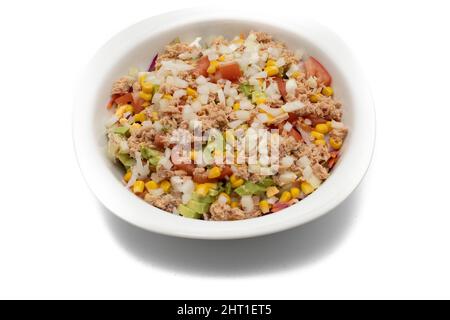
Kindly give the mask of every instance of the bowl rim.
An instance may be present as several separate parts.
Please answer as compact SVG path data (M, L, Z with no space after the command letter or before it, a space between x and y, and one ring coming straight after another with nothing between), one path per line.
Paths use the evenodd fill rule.
M234 239L254 237L273 233L293 228L315 219L327 213L347 198L359 184L369 168L375 144L375 111L371 94L360 67L347 45L331 30L307 18L287 18L279 19L263 11L257 16L225 9L217 13L203 8L192 8L174 11L150 17L127 28L115 35L99 49L88 65L80 80L74 105L72 122L73 142L77 161L83 176L90 189L99 201L110 211L122 219L136 226L157 233L185 238L204 239ZM114 53L119 43L128 42L137 42L170 29L201 22L210 23L219 20L225 20L249 23L253 22L280 29L290 30L294 27L304 30L301 36L306 37L305 32L312 31L322 38L309 40L324 51L335 50L339 59L343 59L351 68L352 77L357 83L352 92L359 91L358 100L365 112L360 114L365 130L364 136L366 144L359 156L358 165L352 171L351 178L347 184L332 194L324 196L319 189L300 203L306 204L301 214L292 214L295 206L284 209L282 214L273 214L248 220L219 222L188 219L169 214L144 202L123 187L120 194L112 180L117 178L104 176L105 170L100 167L103 163L90 160L98 147L85 130L86 115L82 112L89 104L86 97L96 95L87 86L93 70L103 62L108 53ZM115 192L113 197L108 191ZM81 92L87 94L82 97ZM332 174L325 183L332 178ZM321 201L320 196L326 199Z

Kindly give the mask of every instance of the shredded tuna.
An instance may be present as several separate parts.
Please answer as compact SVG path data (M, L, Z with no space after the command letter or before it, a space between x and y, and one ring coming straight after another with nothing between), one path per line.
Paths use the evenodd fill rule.
M112 86L111 93L112 94L123 94L128 93L130 89L133 85L135 81L136 80L132 77L128 76L123 76L114 82Z
M216 200L211 206L209 211L210 215L209 219L212 220L221 221L240 220L257 217L261 215L261 213L258 209L249 213L245 212L239 208L231 208L229 205L220 203Z
M154 206L166 211L173 212L173 210L177 208L181 203L181 199L177 197L172 196L171 194L167 194L160 196L154 196L148 193L147 193L144 198L145 201L153 205Z

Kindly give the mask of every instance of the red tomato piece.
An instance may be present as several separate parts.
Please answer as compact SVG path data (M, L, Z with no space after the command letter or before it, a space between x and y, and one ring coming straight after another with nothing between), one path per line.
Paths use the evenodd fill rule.
M331 85L332 79L330 75L323 65L313 57L309 57L305 62L305 66L306 72L307 77L313 76L317 77L318 81L326 86L327 86Z
M213 75L212 79L216 81L221 79L225 79L234 82L238 80L242 76L242 72L241 71L238 63L234 62L230 63L229 63L219 66L219 67L215 74Z
M293 137L296 141L303 142L303 139L301 135L296 129L292 128L290 132L289 131L289 135Z
M183 164L178 164L174 165L174 169L176 170L180 170L185 171L188 175L192 175L194 171L195 167L195 165L190 163L191 164L187 164L181 163Z
M202 75L206 77L208 76L207 70L210 64L210 62L208 56L203 56L198 60L196 68L194 69L194 73L199 74L197 75Z
M234 174L233 173L233 172L230 166L224 166L222 169L221 174L219 178L222 179L226 177L228 177Z
M133 104L134 102L133 97L131 93L127 93L115 99L115 103L120 106L120 105L129 104Z
M286 87L286 83L285 82L282 78L278 77L275 77L273 78L276 83L277 83L278 89L283 98L285 99L287 95Z
M277 212L290 206L288 205L290 204L279 202L278 202L274 204L271 210L273 212Z

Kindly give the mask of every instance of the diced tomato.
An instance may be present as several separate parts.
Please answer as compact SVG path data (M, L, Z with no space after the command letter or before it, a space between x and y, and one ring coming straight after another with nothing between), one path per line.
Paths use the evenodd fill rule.
M287 121L294 125L298 120L299 116L297 114L293 113L289 113L289 117Z
M193 181L196 183L214 183L218 181L218 179L210 179L206 176L202 175L193 175Z
M120 96L117 94L113 94L115 95L112 95L107 105L107 109L111 109L115 102L115 100Z
M241 71L238 63L234 62L230 63L229 63L219 66L219 67L215 74L213 75L212 80L215 81L222 79L225 79L234 82L238 80L242 76L242 72Z
M286 84L284 80L282 78L278 77L273 77L274 81L276 81L278 88L279 91L283 98L286 99L287 93L286 88Z
M330 158L327 162L327 165L329 169L333 168L337 161L339 157L339 152L337 151L331 151L330 154Z
M210 62L208 58L208 56L204 55L206 56L203 56L198 60L196 68L194 69L194 73L199 74L197 75L202 75L206 77L208 76L207 70L210 64Z
M188 175L192 175L194 171L195 167L195 165L191 163L185 164L187 163L184 163L180 164L175 164L174 167L175 170L180 170L185 171Z
M306 73L307 77L313 76L317 77L318 81L326 86L329 86L333 80L328 72L319 61L312 57L310 57L305 61L305 65Z
M289 135L293 137L296 141L303 142L303 139L301 135L296 129L292 128L290 132L289 131Z
M155 147L159 148L160 149L164 148L165 146L166 141L166 137L165 136L161 134L157 134L156 136L155 134L154 143Z
M288 205L290 204L279 202L278 202L274 204L271 210L273 212L277 212L290 206Z
M133 97L131 93L127 93L115 99L115 103L119 105L129 104L133 104L134 102Z
M146 100L144 100L140 98L138 98L133 104L134 112L135 114L139 113L145 109L145 107L143 105L145 101Z
M327 122L327 120L322 118L319 118L315 116L308 116L307 119L308 119L312 122L312 126L316 126L318 124L323 124Z
M233 172L230 166L224 166L222 169L221 174L219 178L222 179L226 177L232 176Z

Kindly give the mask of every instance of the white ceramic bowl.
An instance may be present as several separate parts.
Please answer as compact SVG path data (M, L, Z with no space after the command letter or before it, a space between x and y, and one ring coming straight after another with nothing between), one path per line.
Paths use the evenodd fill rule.
M132 224L151 231L174 236L205 239L227 239L252 237L277 232L298 226L325 214L345 199L356 187L363 177L370 163L375 137L375 120L373 103L361 71L347 46L331 31L313 22L300 17L289 19L261 13L257 15L222 11L215 13L202 9L187 9L153 17L134 25L119 33L100 49L87 67L76 96L73 124L73 138L80 167L88 184L101 203L118 216ZM127 190L121 182L121 174L106 156L105 122L110 116L104 105L108 100L112 81L127 72L130 66L147 67L153 55L164 48L173 38L192 39L197 36L207 38L212 35L232 36L251 30L265 31L286 42L290 48L305 48L307 53L315 57L324 64L332 76L336 97L344 103L344 121L349 128L349 133L342 150L342 156L331 175L315 192L299 203L277 213L245 221L217 222L189 219L167 213L146 203Z

